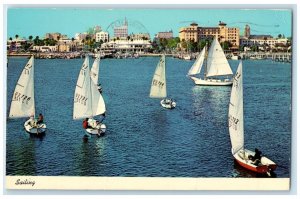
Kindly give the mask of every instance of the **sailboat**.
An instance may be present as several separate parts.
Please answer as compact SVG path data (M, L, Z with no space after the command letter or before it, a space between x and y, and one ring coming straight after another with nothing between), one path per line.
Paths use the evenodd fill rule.
M217 86L227 86L232 85L232 80L227 77L233 75L233 73L228 62L224 53L218 41L217 37L215 37L212 43L210 49L209 47L207 58L205 56L206 54L206 47L203 48L201 52L197 57L195 62L190 69L188 73L188 76L194 81L196 85ZM198 74L199 74L203 65L205 65L204 74L204 79L198 78L194 76ZM206 58L206 62L205 63L205 58Z
M161 103L161 106L168 109L172 109L175 108L176 104L176 102L172 99L165 98L168 96L167 95L166 81L165 68L165 55L162 55L156 68L152 81L150 92L150 97L153 98L163 98L160 103Z
M97 87L94 83L90 75L89 61L89 57L87 55L79 73L74 95L73 119L88 119L88 126L86 129L87 135L99 135L99 136L104 134L106 130L106 125L100 122L92 117L98 116L104 114L106 110L105 103L102 96L97 89Z
M29 117L31 118L24 123L25 130L30 134L36 135L43 134L45 133L46 129L46 124L44 123L37 124L37 121L34 119L35 115L35 109L34 88L34 57L33 55L25 66L21 74L17 83L14 91L12 100L9 114L9 118L18 118Z
M249 150L244 148L244 120L243 115L244 117L243 110L243 81L242 66L242 62L240 62L237 70L236 74L233 79L233 84L231 94L229 107L228 120L229 132L231 141L232 149L232 154L238 164L247 169L253 171L257 173L263 173L270 174L270 172L275 170L277 166L273 161L264 156L261 157L259 164L255 164L251 157L255 156L255 152Z
M99 71L100 59L100 55L101 54L97 55L96 54L95 59L91 68L91 69L90 73L92 81L97 87L98 91L102 94L103 88L102 90L101 84L98 83Z

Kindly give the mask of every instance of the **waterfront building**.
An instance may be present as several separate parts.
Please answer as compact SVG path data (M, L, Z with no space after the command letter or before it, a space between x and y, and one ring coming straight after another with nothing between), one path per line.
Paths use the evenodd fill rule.
M249 38L243 37L240 40L241 47L242 46L247 47L258 46L258 49L261 50L275 49L280 50L287 48L289 47L287 47L289 43L289 42L287 38L274 38L270 35L250 35Z
M152 46L149 40L137 39L139 40L112 40L106 43L104 43L101 45L101 49L106 50L112 50L128 52L139 52L141 53L149 50Z
M238 48L240 44L239 43L239 31L240 33L239 28L231 27L227 27L227 24L223 22L219 21L218 27L199 27L197 23L193 23L189 26L180 28L179 35L180 41L192 41L197 42L200 40L204 39L213 38L217 36L219 41L222 42L228 41L232 44L232 48Z
M61 37L62 39L62 34L60 33L56 33L58 32L54 33L46 33L45 35L45 39L52 39L58 41Z
M96 38L96 40L95 38L96 42L100 42L102 39L102 42L106 42L109 41L109 33L108 32L100 31L102 32L98 32L95 34Z
M150 34L148 33L138 33L136 34L130 34L130 39L135 40L150 40Z
M19 49L21 49L19 48L27 42L28 41L24 38L15 38L11 40L8 40L7 43L7 49L10 51L17 51Z
M180 42L181 41L191 41L198 42L198 28L199 28L197 23L194 23L190 24L190 26L186 27L184 27L180 28L179 33Z
M124 24L120 26L115 26L114 29L114 37L117 38L127 38L128 34L128 23L126 18L125 17Z
M89 34L86 32L82 33L76 33L75 35L75 39L79 41L85 40L86 38Z
M57 52L58 46L56 45L54 46L33 46L33 50L39 52Z
M172 39L173 37L173 32L171 29L170 31L160 32L159 32L155 35L155 39Z

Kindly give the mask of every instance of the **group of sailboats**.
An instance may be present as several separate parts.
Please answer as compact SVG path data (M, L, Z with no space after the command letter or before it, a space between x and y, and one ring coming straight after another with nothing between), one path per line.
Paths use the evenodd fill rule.
M232 148L232 154L234 158L242 167L258 173L269 173L275 170L277 166L273 161L264 156L261 157L259 163L255 163L251 157L255 156L255 152L245 149L244 144L244 129L243 96L243 85L242 62L240 62L236 73L234 77L230 79L218 79L215 77L232 75L232 71L216 37L209 50L206 58L206 47L203 49L188 73L189 77L194 81L196 85L223 86L232 85L228 116L228 124L229 132ZM98 81L99 77L99 71L100 57L97 56L90 70L89 63L89 57L86 56L79 73L75 89L74 97L73 120L81 119L85 119L88 124L86 130L87 135L103 135L106 130L106 125L94 117L105 115L106 109L104 100L101 94ZM26 131L31 134L38 135L45 133L47 125L43 122L39 123L34 119L35 115L34 82L34 57L32 56L24 68L17 83L14 91L9 114L9 118L31 117L24 124ZM163 108L172 109L176 107L176 101L167 98L166 69L165 71L166 64L165 55L162 55L155 70L151 85L150 94L150 98L163 98L160 103ZM193 75L199 74L206 59L207 64L205 68L204 79L197 78Z
M215 37L207 53L206 46L205 46L188 72L188 76L193 80L196 85L209 86L232 86L230 101L229 105L228 122L229 131L232 147L232 154L234 158L238 163L238 164L247 169L259 173L265 173L269 174L276 169L277 165L271 160L264 156L254 159L257 153L244 148L244 128L243 99L242 62L240 61L237 71L234 77L232 78L233 73L225 55L218 41L217 37ZM200 74L201 70L204 65L204 77L203 79L195 77L195 75Z
M89 64L89 58L87 55L86 57L80 71L75 90L74 98L73 119L87 119L88 124L86 131L88 135L103 135L106 130L106 125L103 123L93 118L94 117L101 115L103 116L102 121L106 110L104 100L101 94L103 88L99 88L98 80L100 57L96 58L90 71ZM10 107L9 118L30 118L24 123L24 127L27 132L32 135L41 135L45 133L46 129L46 125L44 122L40 122L35 119L35 109L34 86L34 56L32 56L24 68L15 87Z

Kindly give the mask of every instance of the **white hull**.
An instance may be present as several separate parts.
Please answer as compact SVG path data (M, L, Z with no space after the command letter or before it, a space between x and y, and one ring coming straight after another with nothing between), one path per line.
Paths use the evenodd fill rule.
M27 132L31 134L36 135L45 133L46 129L46 124L42 123L44 124L40 124L36 127L33 127L29 124L25 122L24 127Z
M89 135L103 135L106 131L106 125L102 123L97 123L99 124L95 123L98 121L94 119L89 119L89 125L94 128L87 128L86 131Z
M161 103L160 101L162 107L169 109L172 109L176 107L176 102L174 101L171 102L173 103L166 103L164 98L162 101L161 99Z
M195 83L197 85L214 86L228 86L232 85L233 81L229 79L222 80L210 79L205 79L207 80L197 78L195 77L190 76L190 77Z

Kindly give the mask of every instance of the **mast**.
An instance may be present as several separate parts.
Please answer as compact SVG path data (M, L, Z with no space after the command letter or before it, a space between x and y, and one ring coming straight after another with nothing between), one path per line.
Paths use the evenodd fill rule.
M207 60L208 52L207 48L208 44L206 41L205 49L206 47L205 58L206 56L205 60L206 59L205 63L205 67L203 68L205 68L204 73L204 80L208 79L207 78L206 76L207 74Z

